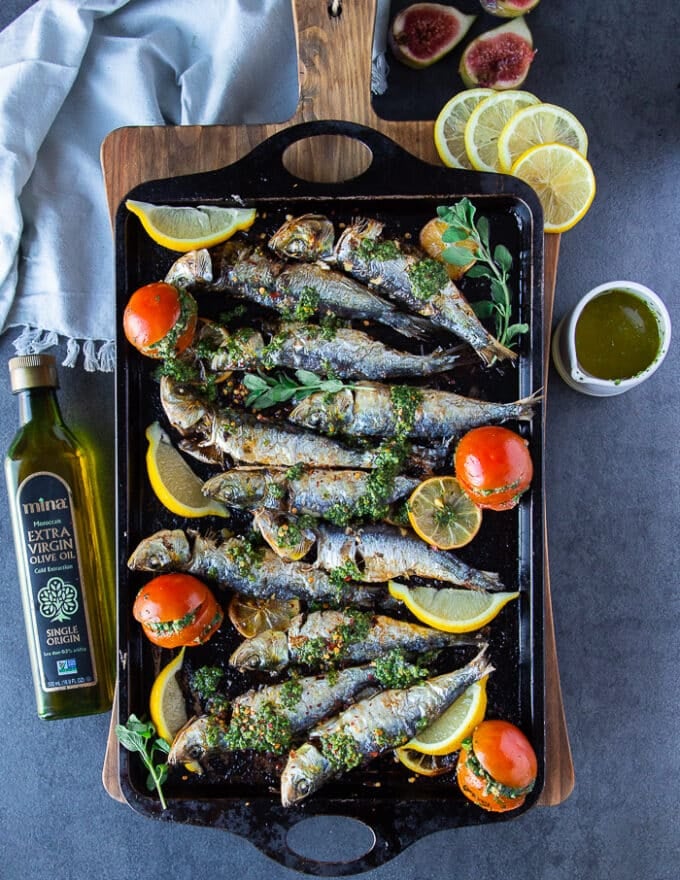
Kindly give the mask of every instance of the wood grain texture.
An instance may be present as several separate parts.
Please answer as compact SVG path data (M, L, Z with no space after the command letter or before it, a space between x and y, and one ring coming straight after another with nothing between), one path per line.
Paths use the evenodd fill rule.
M295 113L287 122L273 124L164 127L127 127L111 132L101 146L101 160L107 200L112 219L122 198L137 184L150 180L212 170L231 164L267 138L289 126L306 121L335 119L367 125L396 141L409 152L430 163L440 165L433 140L433 121L392 121L380 119L372 109L370 91L371 48L375 16L375 0L358 0L344 4L341 17L329 17L326 3L293 0L299 63L299 102ZM573 790L575 776L562 698L550 590L546 532L545 539L545 596L546 780L539 804L548 806L562 803ZM366 165L364 145L343 139L342 146L320 137L294 144L286 158L287 169L308 180L343 180L357 175ZM547 382L550 334L561 236L545 235L545 289L544 312L545 338L544 389ZM117 722L114 709L102 777L105 789L113 798L125 802L119 784L117 741L113 729Z

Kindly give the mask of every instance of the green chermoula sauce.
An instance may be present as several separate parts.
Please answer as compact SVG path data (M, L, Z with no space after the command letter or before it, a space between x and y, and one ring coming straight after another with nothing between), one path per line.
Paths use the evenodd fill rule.
M576 324L575 339L577 359L581 368L593 376L607 380L620 380L630 378L637 375L651 365L659 353L661 340L658 320L652 310L640 297L623 290L615 290L598 296L586 304Z

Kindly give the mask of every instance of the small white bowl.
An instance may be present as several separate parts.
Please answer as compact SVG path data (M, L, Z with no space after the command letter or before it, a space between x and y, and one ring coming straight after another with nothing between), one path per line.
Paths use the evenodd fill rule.
M554 333L552 343L552 355L555 368L565 383L575 390L591 396L609 396L621 394L642 383L658 369L665 357L671 340L671 327L670 316L662 300L650 289L636 282L624 281L614 281L599 285L586 294L577 304L559 323ZM634 376L625 379L609 380L596 377L587 372L578 362L575 343L575 333L578 320L584 308L592 299L614 290L622 290L636 296L645 301L656 317L659 325L660 345L658 354L647 368Z

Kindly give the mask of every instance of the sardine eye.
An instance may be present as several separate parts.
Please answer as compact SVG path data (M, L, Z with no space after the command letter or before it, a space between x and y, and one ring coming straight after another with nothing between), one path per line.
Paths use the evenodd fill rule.
M298 793L304 796L308 794L310 790L310 783L306 778L302 777L296 781L296 789Z

